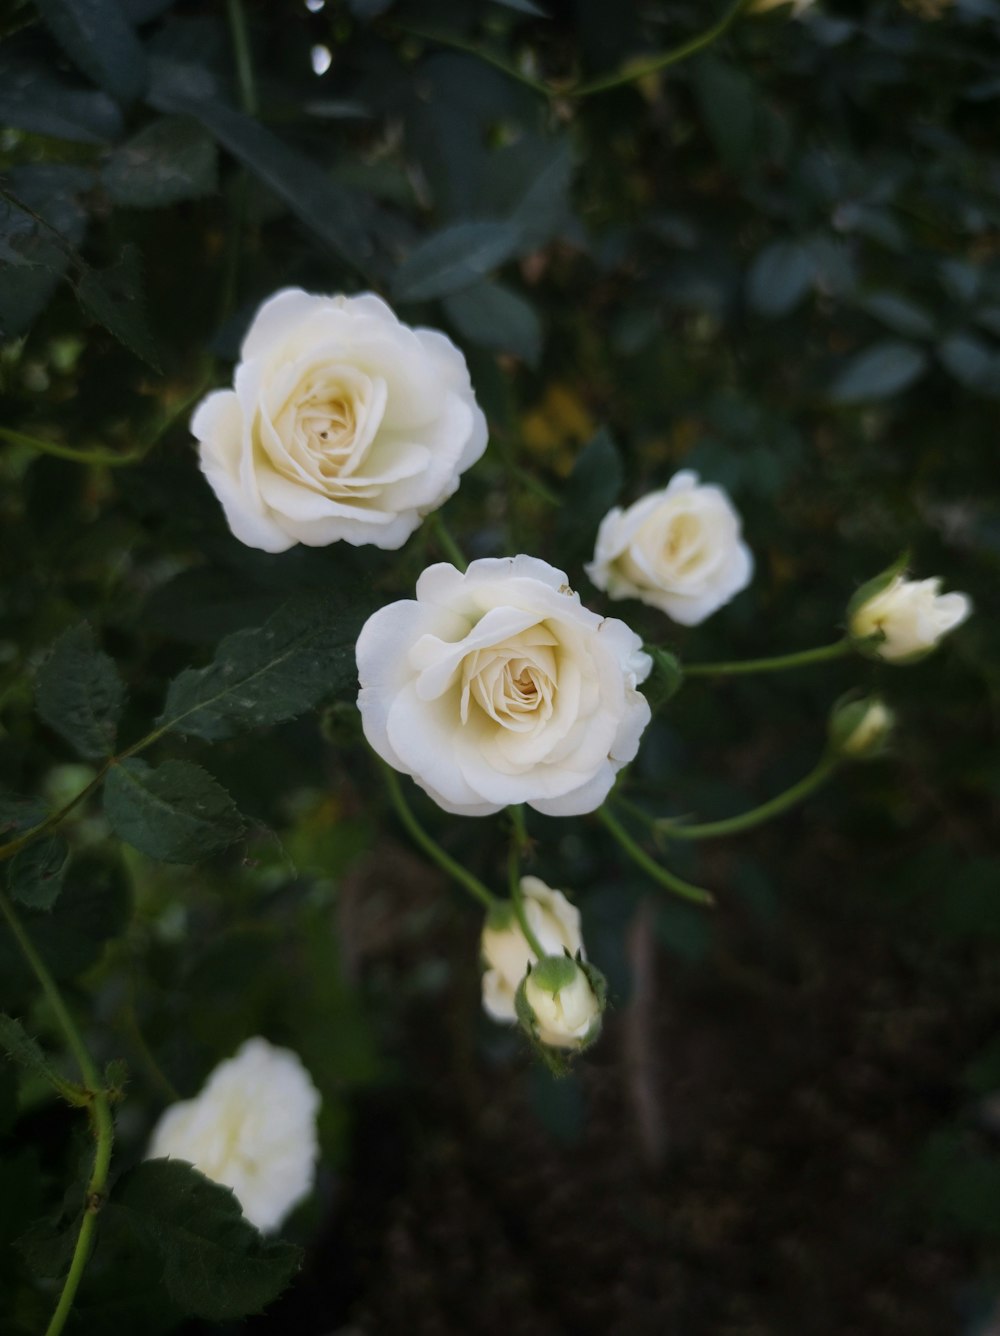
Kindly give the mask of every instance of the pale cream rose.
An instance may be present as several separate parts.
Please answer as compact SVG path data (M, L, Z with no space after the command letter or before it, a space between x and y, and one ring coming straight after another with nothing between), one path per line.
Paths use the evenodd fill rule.
M675 474L665 489L648 494L626 509L615 507L604 518L599 528L593 561L585 567L590 580L614 599L635 598L666 613L671 619L683 625L699 624L748 585L753 574L753 558L742 538L740 518L722 487L700 483L697 473L686 470Z
M154 1129L146 1157L185 1160L210 1179L233 1190L247 1219L263 1232L276 1230L288 1214L313 1189L318 1151L316 1120L321 1098L297 1055L260 1037L248 1039L233 1056L216 1067L197 1097L167 1107Z
M638 636L617 619L603 618L585 608L568 586L565 574L537 558L522 556L473 561L465 574L445 562L426 569L417 582L416 599L396 602L375 612L362 629L356 649L361 690L357 699L367 740L388 765L412 777L444 810L461 815L485 815L520 802L557 817L594 811L603 802L619 769L634 757L651 710L637 688L652 668Z
M917 660L933 650L944 636L965 621L972 611L972 602L963 592L940 593L941 580L937 577L920 581L909 580L897 574L884 588L859 602L853 602L849 614L849 631L852 638L861 642L880 634L881 639L872 641L866 652L882 660L899 663Z
M844 701L834 708L829 731L832 748L837 755L852 760L857 760L876 756L883 751L895 726L895 714L879 697Z
M495 1021L516 1022L515 995L529 965L537 961L538 957L526 939L511 905L505 902L488 915L481 937L481 954L486 967L482 981L483 1007ZM537 877L525 876L520 881L525 916L545 954L559 955L566 951L575 957L578 951L584 955L579 911L561 891L550 888Z
M484 415L476 403L463 353L440 331L404 326L385 302L371 293L351 297L313 295L298 289L284 289L261 305L242 345L232 389L211 392L194 412L190 429L199 442L200 467L223 506L231 530L244 544L270 552L280 552L298 543L321 547L339 540L393 550L401 546L424 518L456 490L461 474L481 457L488 437Z
M565 1049L580 1049L593 1042L601 1027L602 1005L585 971L580 965L564 956L560 958L547 957L531 970L523 984L523 997L535 1037L546 1046Z

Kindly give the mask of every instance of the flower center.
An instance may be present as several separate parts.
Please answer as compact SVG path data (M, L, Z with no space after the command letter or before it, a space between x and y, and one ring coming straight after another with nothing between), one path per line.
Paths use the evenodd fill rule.
M702 525L696 516L682 513L674 518L668 526L663 545L663 553L666 560L677 573L682 574L688 573L698 564L702 556L700 545Z
M552 715L556 690L556 662L552 647L557 643L555 637L538 626L530 637L517 637L512 641L472 652L463 660L461 684L461 721L467 724L473 711L486 716L502 729L518 732L531 731L540 726Z

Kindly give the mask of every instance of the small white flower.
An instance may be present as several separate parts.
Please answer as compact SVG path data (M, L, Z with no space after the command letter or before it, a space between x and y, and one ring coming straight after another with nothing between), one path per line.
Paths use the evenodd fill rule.
M899 663L914 661L930 653L944 636L963 622L972 612L972 601L963 593L940 594L941 579L937 577L920 581L909 580L897 573L889 582L866 597L864 587L849 606L849 631L852 638L862 642L880 634L882 638L871 642L866 652L879 659Z
M584 967L566 957L545 957L533 967L522 984L520 995L523 999L522 1010L528 1025L537 1040L550 1047L566 1049L580 1049L592 1043L600 1032L603 1006Z
M741 537L741 521L726 492L716 485L699 483L698 474L687 470L675 474L666 488L647 495L626 509L615 507L604 518L599 528L593 561L584 568L595 585L614 599L633 597L659 609L680 624L689 626L700 623L748 585L753 573L753 557Z
M258 1037L247 1040L233 1057L216 1066L199 1095L166 1108L152 1134L146 1158L172 1158L187 1161L207 1177L233 1190L247 1219L263 1232L277 1229L293 1207L309 1194L314 1182L318 1150L316 1120L321 1098L297 1054Z
M445 562L426 569L417 581L416 598L382 607L363 626L356 648L361 688L358 699L366 739L387 764L410 776L445 810L459 815L486 815L522 801L548 815L567 816L590 812L602 804L619 769L634 757L651 709L636 687L652 670L639 638L618 619L603 618L583 607L563 572L534 557L475 560L464 574Z
M244 544L270 552L282 552L298 542L321 547L339 540L396 550L429 514L457 489L460 475L481 457L488 439L485 418L477 405L463 355L442 332L403 325L385 302L371 293L353 297L312 295L295 288L277 292L260 307L243 343L232 390L218 390L204 398L192 417L191 430L200 443L201 468L223 506L232 532Z
M481 953L486 967L482 981L483 1008L495 1021L516 1022L515 995L529 965L537 962L537 957L524 935L510 904L505 902L491 912L484 927L481 939ZM558 890L550 888L538 878L526 875L520 880L525 917L546 954L558 955L567 949L572 957L583 952L579 910Z

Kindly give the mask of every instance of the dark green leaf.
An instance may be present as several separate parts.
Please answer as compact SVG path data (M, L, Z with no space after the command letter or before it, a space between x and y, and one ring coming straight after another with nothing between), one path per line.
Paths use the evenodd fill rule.
M547 13L529 0L493 0L493 2L520 13L537 17L548 18Z
M0 54L0 123L35 134L82 143L103 143L116 139L121 132L122 122L121 114L113 99L98 90L76 88L59 80L41 66Z
M19 915L36 949L56 978L67 979L79 974L98 958L108 940L119 935L127 922L131 910L128 885L121 868L85 854L75 857L65 877L65 887L54 907L48 911L22 909ZM18 945L6 926L0 926L0 973L9 997L36 989L37 980L25 961Z
M6 1136L13 1127L18 1115L18 1084L16 1075L12 1067L8 1065L0 1066L0 1137ZM5 1190L9 1190L4 1176Z
M960 383L968 388L992 398L1000 397L1000 354L982 340L967 332L958 332L943 340L937 349L940 360L953 377Z
M11 895L22 904L34 909L50 910L59 896L68 859L68 845L60 835L37 840L19 852L10 862L8 870L8 883Z
M92 629L85 623L64 632L56 641L39 669L36 680L36 705L41 717L87 759L104 759L114 751L118 722L124 702L124 689L112 659L99 649Z
M30 829L42 823L47 815L47 809L45 804L35 799L26 799L8 792L0 791L0 844L7 843L13 836Z
M332 597L301 597L285 605L261 627L234 633L220 642L213 663L203 669L186 669L171 683L159 724L210 740L223 739L245 729L266 726L292 718L317 704L323 697L354 684L356 677L354 647L366 613L356 604L345 605Z
M183 1161L154 1159L144 1162L123 1177L113 1197L113 1211L125 1215L133 1228L147 1236L161 1255L164 1285L173 1300L188 1314L216 1322L232 1321L261 1310L285 1288L301 1264L299 1249L281 1241L265 1241L256 1229L245 1220L233 1191L212 1182Z
M438 297L472 286L516 252L520 239L520 230L515 222L481 221L454 224L431 236L412 250L397 272L393 282L393 294L399 301L415 301Z
M723 163L729 170L741 172L752 163L759 142L760 100L753 81L743 70L727 64L712 54L697 60L694 65L694 84L702 117Z
M526 136L515 143L506 147L491 158L480 205L485 216L510 221L519 231L515 253L520 255L536 250L547 244L570 218L569 190L573 168L572 150L568 137L548 139Z
M863 309L898 334L913 338L926 338L934 336L935 327L932 318L920 307L906 298L890 292L873 292L862 298L860 304Z
M591 554L600 522L617 500L623 483L623 467L617 447L606 429L601 428L581 452L561 493L563 504L559 512L557 535L563 561Z
M654 714L666 704L677 692L683 683L683 670L680 661L674 654L655 646L646 646L647 651L653 659L653 672L642 687Z
M143 299L139 254L134 245L128 244L122 250L116 263L101 271L86 266L75 284L78 298L84 309L132 352L154 368L158 370L158 353L146 321Z
M151 99L158 110L195 116L223 147L239 159L286 203L291 210L347 261L363 272L375 253L369 232L375 212L364 197L334 183L322 168L256 122L209 96L191 96L183 85L162 76Z
M157 208L212 193L217 189L217 151L214 142L195 119L179 116L159 119L148 125L126 143L114 150L102 169L102 181L115 203L135 208Z
M81 70L113 96L128 101L138 97L146 86L146 56L118 0L35 0L41 15L69 57Z
M39 1044L26 1031L20 1021L8 1015L0 1014L0 1048L10 1061L31 1071L51 1085L62 1096L71 1098L73 1103L79 1103L75 1088L55 1071L48 1062Z
M755 259L748 276L747 293L750 304L764 316L781 316L790 313L808 293L813 282L815 265L810 251L798 241L780 241L767 246Z
M498 283L485 282L444 298L445 311L461 335L472 342L488 348L511 353L520 357L530 366L536 366L541 352L542 334L541 323L533 307L522 297Z
M47 304L61 276L71 263L75 248L83 240L87 218L76 197L94 184L91 171L64 164L30 164L8 173L3 184L15 199L0 196L0 262L0 296L0 339L9 339L24 332ZM18 207L18 201L44 221L40 224L33 215Z
M188 761L169 760L154 768L142 760L130 759L112 767L105 783L103 808L113 828L121 838L154 860L184 863L194 862L229 847L243 833L244 823L229 794L202 768Z
M901 341L886 341L868 348L851 359L836 378L830 390L830 399L836 403L847 404L887 398L899 393L917 380L926 370L928 363L927 355L918 347Z

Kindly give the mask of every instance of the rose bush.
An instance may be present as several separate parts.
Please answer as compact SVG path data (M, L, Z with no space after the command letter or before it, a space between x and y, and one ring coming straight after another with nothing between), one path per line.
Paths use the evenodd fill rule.
M400 547L425 517L457 489L460 474L482 456L487 440L486 421L476 401L463 355L445 335L431 329L411 329L376 295L326 297L286 288L262 304L243 342L232 389L209 393L194 413L190 428L200 443L201 468L223 506L232 532L245 544L273 553L298 543L321 547L339 540L391 549Z
M481 938L481 954L486 967L482 979L483 1008L493 1019L503 1022L516 1021L515 994L529 966L539 959L529 944L510 904L505 902L489 914ZM565 950L574 956L583 950L579 911L561 891L550 888L538 877L524 876L520 882L525 916L540 945L548 954L559 955Z
M263 1232L277 1229L293 1207L309 1193L313 1185L318 1154L316 1119L321 1099L297 1054L258 1037L247 1040L233 1057L216 1066L198 1096L166 1108L151 1136L146 1158L168 1157L187 1161L213 1181L233 1189L246 1217Z
M626 509L615 507L605 516L599 528L593 561L585 567L592 582L614 599L633 597L661 610L682 626L700 623L749 584L753 571L753 557L740 535L740 519L724 489L711 484L700 484L697 473L686 470L676 473L665 489L647 495Z
M361 690L358 699L366 738L381 758L416 781L444 810L461 815L485 815L523 802L548 815L567 816L592 811L603 802L619 769L634 757L651 710L636 686L648 676L652 664L637 635L618 619L603 618L583 607L563 572L536 558L521 556L473 561L465 574L445 562L426 569L417 581L416 598L384 606L366 621L356 647Z

